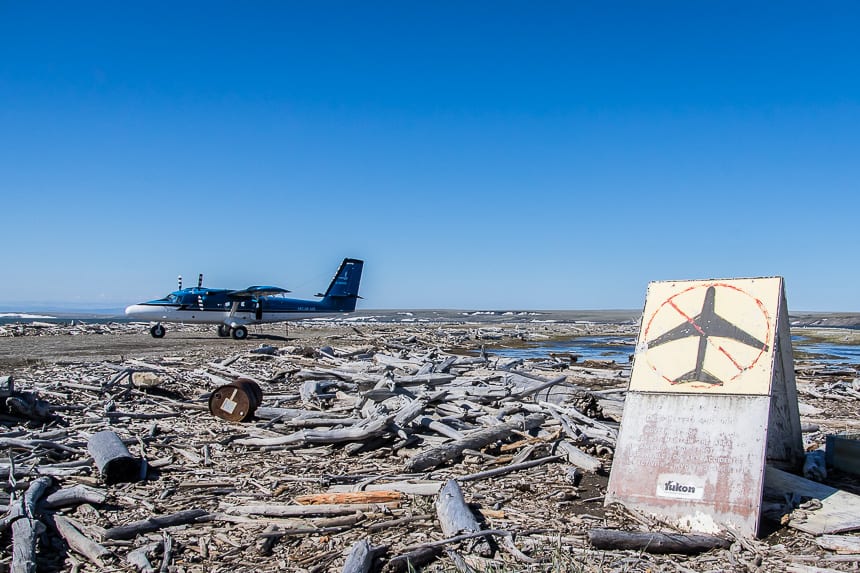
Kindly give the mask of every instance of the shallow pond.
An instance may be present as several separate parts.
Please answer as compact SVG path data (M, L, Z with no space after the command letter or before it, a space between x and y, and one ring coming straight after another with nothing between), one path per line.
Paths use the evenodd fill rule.
M634 352L636 338L630 337L606 336L575 337L568 340L557 340L538 343L525 347L493 348L488 350L492 353L504 357L525 359L534 358L545 358L552 354L570 354L578 356L580 361L589 359L612 360L618 363L626 363ZM798 357L813 356L816 361L826 363L845 363L860 365L860 346L848 344L837 344L805 340L799 337L793 337L794 350Z

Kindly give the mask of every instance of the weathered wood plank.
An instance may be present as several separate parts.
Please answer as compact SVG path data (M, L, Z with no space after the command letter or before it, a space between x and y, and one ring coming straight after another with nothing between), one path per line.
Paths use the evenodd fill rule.
M820 509L801 512L797 510L793 512L788 525L799 530L816 535L846 532L860 529L860 496L800 477L767 465L765 473L765 488L782 494L791 493L820 500L822 505Z

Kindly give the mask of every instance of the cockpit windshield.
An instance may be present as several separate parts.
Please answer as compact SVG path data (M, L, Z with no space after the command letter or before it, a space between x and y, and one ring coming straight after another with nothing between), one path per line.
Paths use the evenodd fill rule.
M179 296L175 293L171 293L160 299L153 300L148 304L179 304L180 300Z

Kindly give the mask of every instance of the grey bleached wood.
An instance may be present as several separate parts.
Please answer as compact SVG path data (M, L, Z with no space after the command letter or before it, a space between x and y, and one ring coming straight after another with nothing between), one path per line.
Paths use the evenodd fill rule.
M345 573L369 573L373 563L374 553L369 541L364 539L354 544L348 554L342 572Z
M240 515L261 515L271 517L296 517L319 516L346 515L361 512L374 511L384 507L395 507L399 504L393 503L369 504L328 504L306 505L270 504L250 504L226 508L226 513Z
M438 420L435 420L426 416L420 416L417 420L420 425L436 432L446 437L456 440L464 438L465 434Z
M337 418L333 413L324 411L319 411L291 408L281 408L260 406L255 412L255 417L263 420L284 419L298 419Z
M38 518L37 510L38 504L48 487L54 483L50 477L41 477L31 482L23 496L10 510L9 515L3 520L8 523L11 519L11 530L13 538L12 560L10 568L11 573L32 573L36 572L35 559L36 537L46 529ZM0 525L0 531L5 529Z
M466 504L462 491L456 480L449 480L440 491L435 504L438 519L443 532L446 536L451 537L465 533L475 533L481 530L479 523ZM489 545L485 539L481 539L472 547L483 555L488 555L492 552Z
M475 481L495 477L541 465L553 461L563 460L563 456L558 455L554 455L537 459L508 465L456 478L458 482Z
M405 403L395 414L392 421L392 424L398 436L403 439L408 439L408 435L404 429L406 425L423 413L428 404L440 400L446 395L446 391L438 391L429 393L425 392L421 394L414 399Z
M508 422L496 426L475 431L456 441L439 445L431 449L420 452L406 462L406 472L418 472L433 468L459 456L465 449L478 450L498 440L506 438L515 430L529 430L540 426L546 420L542 415L532 414L520 422Z
M351 427L326 430L303 429L288 435L271 438L249 438L234 440L235 444L255 447L312 444L326 444L365 440L382 434L385 430L393 417L392 415L365 420L361 423Z
M93 563L100 567L104 567L104 559L112 555L110 550L91 539L82 533L69 519L57 514L53 516L53 523L56 530L65 540L71 549L87 558Z
M156 552L162 546L162 541L156 541L137 548L129 552L126 557L126 561L135 567L139 573L154 573L155 570L148 558L148 555Z
M448 392L444 391L427 392L420 394L412 401L408 403L395 414L393 421L396 426L402 427L419 416L428 405L442 399Z
M508 401L520 399L533 395L541 391L566 381L568 376L563 375L546 381L542 381L536 377L533 382L527 383L522 389L514 391L505 401ZM520 375L524 378L528 378L526 376Z
M36 539L45 529L44 525L37 519L22 516L14 521L11 526L13 539L12 558L10 569L10 573L36 573L35 558Z
M71 487L61 489L48 495L43 502L43 507L51 509L75 505L86 503L98 505L104 503L107 498L107 493L102 490L78 484Z
M823 535L815 539L817 545L821 548L841 554L848 554L857 555L860 561L860 537L848 535Z
M590 438L597 439L608 442L608 445L614 446L617 440L617 430L609 426L591 418L573 407L563 407L547 402L541 402L540 405L545 407L551 411L558 412L578 421L586 426L586 428L580 428L580 431Z
M860 496L844 491L791 474L770 466L765 467L765 491L770 490L780 497L788 493L821 500L822 508L802 513L798 510L793 511L789 526L814 535L837 533L860 529Z
M208 515L208 511L201 509L189 509L166 515L153 516L146 519L137 521L124 525L111 528L106 530L104 536L105 539L119 540L132 539L137 535L152 532L167 527L192 523L203 518Z
M603 462L597 458L592 456L581 450L574 445L564 440L558 442L558 449L564 452L567 458L568 462L586 471L593 473L597 473L603 470Z
M457 378L454 374L431 372L424 374L406 375L394 377L394 382L399 385L403 386L414 385L421 385L434 386L449 383Z

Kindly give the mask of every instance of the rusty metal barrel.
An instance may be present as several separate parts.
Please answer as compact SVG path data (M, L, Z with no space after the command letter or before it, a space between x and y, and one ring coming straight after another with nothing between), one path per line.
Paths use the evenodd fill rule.
M258 384L249 379L239 378L233 382L222 386L213 391L209 399L209 410L212 415L233 422L243 422L252 418L263 397L262 391Z

